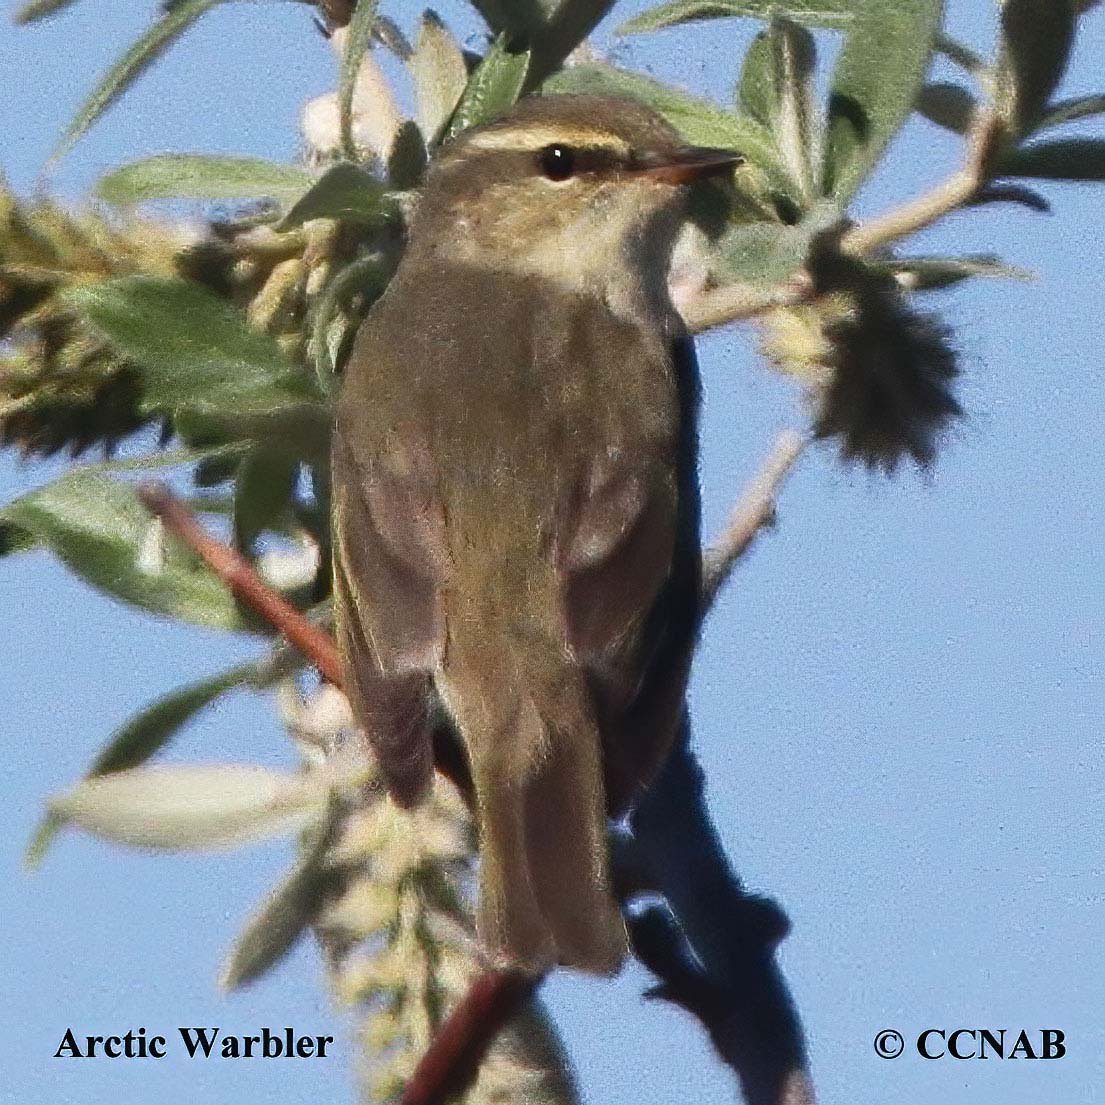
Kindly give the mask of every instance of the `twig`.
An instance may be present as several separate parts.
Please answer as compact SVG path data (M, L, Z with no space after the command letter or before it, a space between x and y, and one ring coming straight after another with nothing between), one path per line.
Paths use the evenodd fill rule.
M804 277L800 277L788 284L764 290L741 284L724 285L701 293L686 304L681 311L684 322L691 333L699 333L709 329L756 317L776 308L796 306L809 301L813 293L812 284Z
M967 155L965 164L935 188L900 207L848 231L841 240L841 248L845 251L858 254L866 254L925 229L950 213L970 204L987 182L1004 134L1003 123L991 109L983 108L977 112L967 137Z
M211 568L236 596L276 629L308 659L328 681L340 687L342 683L341 662L333 639L263 581L248 561L234 549L213 537L205 530L196 517L163 483L152 482L140 485L137 491L140 501Z
M716 541L703 553L702 614L708 612L735 565L752 544L759 532L774 520L775 500L781 487L809 441L809 437L792 430L781 432L760 472L743 493L732 513L725 529Z
M438 1105L462 1094L474 1081L483 1058L502 1026L514 1016L540 983L540 978L513 971L488 971L475 981L444 1023L407 1083L399 1100L400 1105Z
M403 1105L437 1105L449 1096L462 1093L477 1074L480 1061L504 1025L516 1014L541 980L518 972L490 970L479 976L445 1021L415 1070L401 1100ZM141 484L137 490L139 501L226 583L234 595L280 632L330 682L340 688L343 682L340 658L334 640L262 580L248 560L206 531L193 512L163 483L154 482ZM435 732L435 764L464 794L467 768L454 743L446 734Z

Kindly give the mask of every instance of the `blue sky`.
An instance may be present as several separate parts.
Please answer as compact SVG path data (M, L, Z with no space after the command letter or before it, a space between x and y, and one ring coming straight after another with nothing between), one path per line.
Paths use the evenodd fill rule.
M697 740L721 833L748 884L781 900L795 924L781 954L809 1033L814 1075L824 1102L1091 1103L1105 1080L1105 957L1100 953L1105 907L1105 684L1102 679L1105 489L1102 190L1056 184L1049 219L1002 206L951 219L916 242L916 252L991 250L1040 274L1034 283L979 282L930 300L954 326L964 372L960 395L969 415L928 477L905 472L891 482L840 468L827 446L807 456L782 497L779 526L742 566L707 629L692 692ZM160 692L254 655L255 643L147 619L91 593L38 553L0 565L0 612L9 642L0 676L7 755L0 832L5 925L0 944L5 1079L0 1098L24 1104L350 1100L348 1048L319 1063L61 1063L50 1058L67 1026L86 1034L213 1023L238 1032L285 1025L348 1039L348 1023L329 1006L314 949L304 945L278 973L232 998L216 991L217 963L247 914L289 861L286 845L189 858L151 857L68 835L33 878L19 860L45 796L77 777L111 729ZM300 4L237 4L216 10L75 149L49 185L75 202L105 168L162 150L231 151L292 158L298 106L334 83L328 52ZM633 968L611 984L558 976L544 990L593 1105L732 1101L730 1081L681 1011L638 998L647 978ZM55 139L96 77L134 37L154 6L83 0L67 15L28 31L0 25L0 167L17 190L30 191ZM753 334L740 328L701 342L706 404L702 464L708 528L715 530L779 427L797 420L793 392L757 365ZM876 1032L892 1026L910 1037L929 1027L1063 1028L1069 1055L1056 1063L881 1061L871 1049ZM617 46L619 60L723 98L754 25L728 20ZM244 694L221 703L187 731L170 756L289 764L293 759L268 701ZM955 163L956 143L924 122L912 121L860 201L860 213L880 211L943 177ZM1104 91L1105 12L1089 16L1064 92ZM989 0L950 0L949 27L980 47L988 43L995 7ZM60 470L0 457L0 494L5 500ZM438 8L465 32L477 27L459 0ZM383 8L411 28L417 5L394 0Z

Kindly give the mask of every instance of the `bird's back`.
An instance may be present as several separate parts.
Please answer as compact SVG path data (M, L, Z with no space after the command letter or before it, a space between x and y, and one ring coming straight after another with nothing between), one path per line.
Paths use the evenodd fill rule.
M357 378L345 384L337 431L367 463L393 464L396 449L417 449L433 464L437 493L449 517L451 562L458 571L470 558L488 583L505 561L547 559L569 536L561 528L579 497L612 482L636 502L642 497L674 500L678 494L681 411L668 320L631 321L616 314L598 296L565 290L537 278L457 269L402 274L362 328L349 363ZM671 537L654 531L653 539L664 545ZM609 502L603 511L618 514L617 504Z

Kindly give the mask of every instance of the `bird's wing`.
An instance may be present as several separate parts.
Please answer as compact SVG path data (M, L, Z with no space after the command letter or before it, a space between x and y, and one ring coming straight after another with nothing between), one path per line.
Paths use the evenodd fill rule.
M445 553L444 514L437 499L428 456L415 435L398 433L387 456L358 459L353 450L354 432L338 417L333 448L334 524L334 585L337 634L345 675L345 688L356 717L377 756L388 789L399 804L412 805L421 798L429 784L433 768L430 711L430 674L439 662L446 632L439 591Z
M673 344L671 364L679 394L678 438L669 454L660 451L655 466L641 467L641 457L612 455L595 463L570 541L566 543L562 573L569 645L588 669L603 725L607 794L611 812L620 812L661 767L677 731L698 624L701 569L697 444L698 374L693 345L686 336Z
M699 520L696 461L697 370L692 343L684 338L672 344L670 370L678 390L678 424L671 427L675 437L653 449L608 449L593 458L567 518L574 519L559 543L568 643L604 686L604 696L615 711L628 707L639 691L657 650L685 647L667 637L687 638L696 617ZM668 375L658 366L652 379Z
M677 498L674 474L638 470L630 458L614 457L596 458L577 493L570 533L561 544L560 563L568 643L578 657L599 662L622 647L642 625L670 571L675 537Z

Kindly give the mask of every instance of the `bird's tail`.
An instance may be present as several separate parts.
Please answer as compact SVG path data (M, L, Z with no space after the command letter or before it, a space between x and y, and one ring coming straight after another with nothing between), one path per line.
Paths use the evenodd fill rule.
M626 955L626 931L610 886L600 739L582 674L566 666L563 656L538 659L528 649L489 649L486 640L467 661L452 648L443 693L464 739L471 762L480 822L480 862L478 928L482 944L499 964L537 972L560 964L596 974L616 973Z

